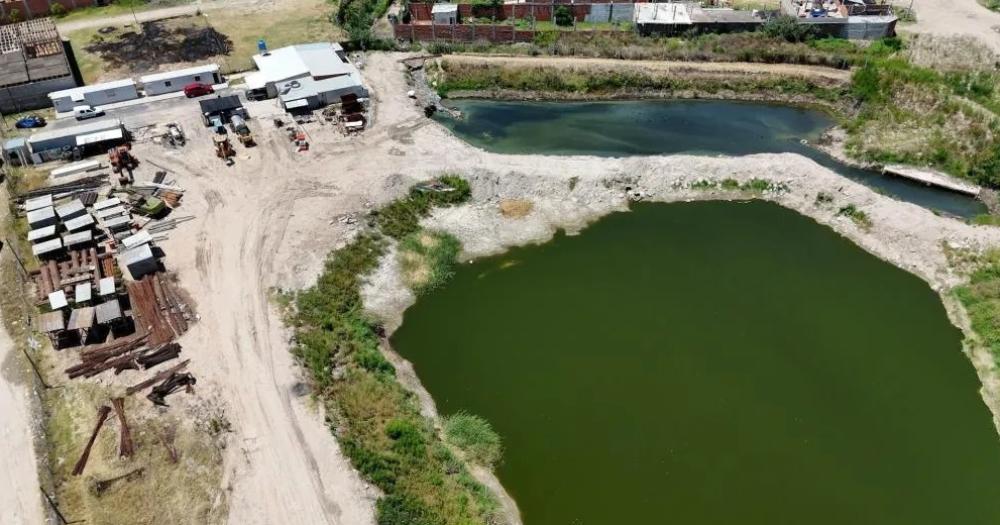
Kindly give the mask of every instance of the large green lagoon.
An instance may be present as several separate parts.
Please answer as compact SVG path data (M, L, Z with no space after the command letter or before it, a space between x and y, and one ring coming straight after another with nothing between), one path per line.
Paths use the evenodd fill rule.
M418 300L393 338L394 348L411 361L443 414L466 410L488 418L505 440L505 458L497 474L520 505L526 525L737 524L994 525L1000 523L1000 445L971 363L961 352L961 333L949 324L939 298L920 279L873 257L827 228L772 203L637 204L632 212L613 214L574 236L558 235L553 241L462 265L448 285Z
M484 100L457 100L448 102L463 112L463 118L457 121L442 115L437 118L460 137L474 145L496 152L516 154L575 154L609 156L652 155L680 153L739 155L788 152L803 155L836 172L891 196L941 212L962 217L970 217L987 212L982 203L970 197L929 187L902 179L844 165L801 141L814 142L834 121L819 111L772 104L697 100L590 102L507 102Z

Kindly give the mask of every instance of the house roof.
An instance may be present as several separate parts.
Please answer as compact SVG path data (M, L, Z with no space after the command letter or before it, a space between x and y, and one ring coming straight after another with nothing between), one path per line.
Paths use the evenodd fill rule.
M432 14L445 13L453 13L457 12L458 8L458 4L442 3L436 3L432 8Z
M57 311L48 312L39 316L38 323L40 330L45 333L57 332L63 330L65 326L64 321L63 313L57 310Z
M688 25L692 24L689 12L688 6L681 3L637 3L634 9L634 21L639 24L665 24Z
M72 310L67 328L68 330L86 329L91 328L93 324L95 316L95 307L89 306Z
M122 128L121 120L115 119L110 120L100 120L93 122L54 130L39 132L32 135L29 139L29 143L36 144L43 141L66 137L84 135L109 130Z
M324 42L283 47L264 55L256 54L253 58L261 76L254 76L254 85L259 85L261 81L268 82L277 82L305 76L320 78L350 74L357 69L351 64L344 61L338 53L344 50L338 43Z
M142 84L165 80L170 80L187 76L196 75L203 73L216 73L220 67L216 64L208 64L206 65L198 66L184 69L153 74L144 76L139 79Z
M122 317L122 313L119 302L117 298L112 298L106 302L96 306L96 317L98 323L103 324L116 320Z

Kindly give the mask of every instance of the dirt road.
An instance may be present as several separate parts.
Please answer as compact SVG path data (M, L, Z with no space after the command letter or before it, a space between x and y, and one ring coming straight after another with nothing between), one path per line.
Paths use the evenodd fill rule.
M275 0L199 0L189 4L136 11L132 13L107 17L97 17L74 20L57 23L57 27L61 34L65 35L75 30L113 26L123 26L131 24L163 19L186 15L192 15L202 11L239 8L243 9L256 6L269 6L275 4Z
M0 413L3 421L0 425L0 499L0 523L7 525L36 525L44 523L32 431L33 427L29 387L25 383L23 366L11 339L0 323Z
M1000 54L1000 13L990 11L975 0L913 0L913 7L917 16L917 23L898 26L901 32L927 33L945 36L960 35L972 36L981 40L996 52Z

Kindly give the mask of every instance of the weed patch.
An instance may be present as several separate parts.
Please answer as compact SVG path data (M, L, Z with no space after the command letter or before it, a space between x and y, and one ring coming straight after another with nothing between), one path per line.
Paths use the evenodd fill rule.
M872 227L872 222L866 213L858 208L853 204L849 204L838 209L837 215L850 218L856 224L863 229L867 230Z

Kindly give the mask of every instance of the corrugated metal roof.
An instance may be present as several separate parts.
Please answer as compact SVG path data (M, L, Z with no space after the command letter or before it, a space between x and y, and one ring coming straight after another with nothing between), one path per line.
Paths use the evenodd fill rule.
M63 237L64 245L69 247L84 243L89 242L93 239L93 233L90 229L83 231L64 235Z
M95 307L96 318L98 323L103 324L122 318L122 314L119 302L117 298L113 298L104 303L100 304Z
M29 143L34 144L49 140L67 137L83 135L122 127L121 121L117 119L112 119L108 120L99 120L94 122L46 131L33 134L29 139Z
M39 316L38 321L39 329L44 333L49 333L61 331L65 328L64 321L63 312L59 311L55 311L51 312L48 312Z
M141 230L141 231L129 237L122 239L121 244L127 249L131 249L144 244L152 242L152 236L147 230Z
M94 210L100 210L111 207L116 206L121 203L120 199L116 198L110 198L96 202L93 206Z
M83 215L64 222L64 225L68 231L75 231L90 226L94 224L94 219L88 212Z
M35 256L39 256L59 250L63 247L61 238L56 237L52 239L38 243L32 246L32 251Z
M339 44L326 42L283 47L272 51L266 55L255 55L253 59L265 82L278 82L308 75L315 77L323 77L335 75L346 75L357 70L354 66L343 61L337 53L343 49Z
M30 242L34 242L54 236L56 232L56 225L50 225L44 227L29 231L27 238Z
M213 73L219 70L218 64L208 64L184 69L153 74L144 76L140 78L140 83L146 83L173 79L187 76L196 75L200 73Z
M48 206L28 212L26 215L29 224L33 224L39 222L55 218L55 212L53 206Z
M82 135L76 137L76 145L81 146L111 140L119 140L123 139L123 133L121 129L114 129Z
M433 6L432 11L433 14L442 13L452 13L457 12L458 8L457 4L442 3L438 3Z
M74 95L82 95L87 93L103 91L131 86L135 86L134 80L130 79L125 79L116 81L73 88L49 93L48 96L51 99L67 97L71 97Z
M75 217L79 215L85 211L85 207L80 199L75 199L65 204L60 206L55 209L57 215L63 220Z
M119 260L124 267L135 263L153 259L153 254L149 244L144 244L135 248L126 250L119 255Z
M52 206L53 202L52 195L50 194L31 199L25 200L25 210L30 212L44 207Z
M99 210L96 213L97 218L102 220L121 215L125 214L127 211L125 207L121 205L118 205L113 207Z
M87 329L92 328L95 316L95 308L91 306L74 309L71 312L70 319L66 329L70 330Z
M129 227L132 221L131 217L127 216L119 216L121 217L116 217L102 221L104 227L113 230L123 229Z

